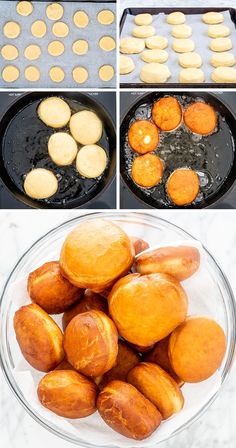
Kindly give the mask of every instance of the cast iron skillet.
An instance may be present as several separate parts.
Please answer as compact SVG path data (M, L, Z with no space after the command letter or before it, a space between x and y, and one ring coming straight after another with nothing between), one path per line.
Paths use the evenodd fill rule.
M67 92L63 93L57 92L32 92L23 95L12 104L3 117L0 123L0 173L2 181L15 197L30 207L39 208L77 208L96 197L109 185L113 177L115 169L115 157L116 137L114 125L105 108L88 95L76 92ZM48 155L47 144L48 139L56 130L47 126L38 118L37 109L42 99L50 96L59 96L67 102L71 108L73 113L85 109L93 110L102 120L104 129L102 137L98 143L105 149L108 157L108 165L102 176L96 179L84 179L77 172L74 164L67 167L60 167L54 164ZM50 169L55 173L59 181L59 188L57 193L49 199L37 201L26 196L23 189L24 176L34 167L42 167ZM67 126L61 130L68 130Z
M193 203L182 208L202 208L211 207L221 200L232 188L236 179L236 161L235 150L236 134L235 117L227 105L222 102L217 96L203 92L178 92L172 93L160 92L153 92L141 96L131 107L122 121L120 132L120 169L123 180L134 195L152 208L179 208L169 200L164 186L171 172L178 168L188 167L197 171L200 179L200 193ZM176 97L182 104L183 108L194 101L203 101L213 106L218 114L218 124L216 132L209 136L202 137L188 131L183 124L175 131L169 133L161 132L160 142L155 153L164 161L165 167L164 175L161 183L152 189L143 189L133 182L130 174L132 162L137 155L128 145L127 133L131 123L137 119L146 119L151 117L151 108L154 101L169 95Z

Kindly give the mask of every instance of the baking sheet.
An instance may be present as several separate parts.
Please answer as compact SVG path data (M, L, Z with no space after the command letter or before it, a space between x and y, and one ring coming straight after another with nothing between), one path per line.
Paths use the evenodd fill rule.
M0 49L3 45L10 44L14 45L18 48L19 54L18 58L12 61L7 61L0 55L0 74L6 65L16 65L20 70L20 76L17 81L10 83L5 82L0 76L0 87L11 88L77 88L109 88L116 86L116 77L114 76L112 80L105 82L99 79L98 72L100 67L107 64L112 65L116 72L116 50L108 52L101 50L99 46L99 41L102 36L110 36L116 39L116 20L110 25L102 25L98 23L97 18L98 12L104 9L109 9L116 15L116 3L69 2L59 2L64 8L64 15L60 20L54 21L48 19L46 13L46 8L52 2L32 2L34 7L32 14L26 17L19 15L16 11L16 6L19 1L0 1ZM3 33L4 24L9 21L15 21L19 23L21 27L21 34L15 39L6 38ZM31 35L31 26L33 22L42 19L47 24L47 34L42 38L37 38ZM72 75L72 69L77 66L83 66L89 71L89 77L85 83L79 84L74 81ZM38 60L33 61L27 60L24 56L24 49L31 44L38 44L41 48L41 55ZM83 10L88 14L90 21L86 28L77 28L72 19L77 10ZM49 43L54 40L58 40L64 43L65 49L64 53L60 56L56 57L49 55L47 49ZM84 55L77 55L72 52L72 43L79 39L84 39L88 41L89 47L89 51ZM64 21L69 27L69 32L68 36L61 38L56 37L52 32L53 24L59 21ZM41 75L40 80L36 82L31 82L26 80L24 74L25 68L31 65L35 66L40 69ZM50 79L49 74L50 67L59 66L65 71L65 77L63 81L59 83L55 83Z
M209 25L205 24L202 20L202 14L186 14L186 23L192 27L192 36L190 37L195 43L195 51L201 55L203 62L201 68L205 75L205 82L215 84L211 79L211 74L214 69L210 64L210 60L213 53L210 49L209 46L212 39L207 35ZM156 31L156 35L160 35L168 38L168 46L165 50L169 53L169 58L165 64L170 68L171 76L166 83L179 83L179 74L182 69L178 62L179 54L172 50L172 45L174 38L171 34L173 25L170 25L165 21L168 14L160 13L153 16L153 25ZM120 82L125 84L134 83L144 84L139 77L140 72L145 62L140 59L140 54L128 55L131 56L135 64L135 69L132 73L125 75L120 75ZM229 11L222 11L224 18L223 24L229 27L231 33L230 37L234 47L230 50L236 57L236 33L235 26L231 19ZM126 17L124 25L121 34L120 39L127 37L132 35L132 30L136 25L134 22L134 15L128 14ZM199 83L200 86L203 83Z

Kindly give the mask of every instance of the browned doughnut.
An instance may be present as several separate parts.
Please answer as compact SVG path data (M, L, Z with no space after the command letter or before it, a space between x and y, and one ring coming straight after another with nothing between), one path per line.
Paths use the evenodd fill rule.
M153 151L157 148L159 141L159 135L157 127L151 122L147 120L138 120L131 124L128 133L128 140L129 144L132 149L140 154L145 154L149 152Z
M198 176L196 172L190 169L177 169L170 175L166 184L166 190L168 195L174 204L181 206L191 204L196 198L199 192L200 185Z
M164 168L163 163L159 157L154 154L144 154L146 155L136 157L133 162L131 172L131 176L135 183L144 188L150 188L155 186L160 182L163 175Z
M211 133L215 130L217 123L217 116L215 111L213 107L208 104L201 102L195 102L188 106L184 113L184 122L187 127L193 132L197 134L203 135L207 135Z
M178 127L182 120L182 110L180 105L176 98L170 96L162 98L154 103L152 109L152 118L157 127L164 131L172 131Z

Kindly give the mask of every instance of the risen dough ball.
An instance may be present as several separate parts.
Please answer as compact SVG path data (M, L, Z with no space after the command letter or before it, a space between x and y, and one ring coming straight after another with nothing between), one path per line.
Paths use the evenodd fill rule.
M20 35L21 31L21 27L20 26L17 22L11 21L10 21L6 23L5 24L3 28L3 32L5 36L6 37L11 39L15 39L16 38Z
M72 49L75 54L79 55L86 54L88 50L88 42L85 40L82 39L75 41L72 46Z
M62 42L58 41L53 41L49 43L48 48L48 53L53 56L59 56L63 54L65 49L64 44Z
M168 53L164 50L152 49L148 49L141 53L141 57L144 62L154 62L163 63L167 61L168 57Z
M49 74L50 77L53 82L57 82L58 83L63 81L65 77L65 75L64 71L61 67L55 66L50 69Z
M38 108L38 114L40 119L48 126L55 128L61 128L66 126L69 121L71 116L71 112L70 108L66 102L62 99L58 97L50 97L43 100L40 104Z
M114 76L115 72L113 67L110 65L104 65L100 67L99 72L99 77L102 81L107 82L111 80Z
M212 79L214 82L231 83L235 83L236 81L236 69L232 67L218 67L213 71L212 75Z
M173 37L178 38L189 38L192 34L192 29L189 25L183 24L181 25L175 25L173 28L171 33Z
M181 70L179 77L179 82L186 83L199 83L204 82L205 78L204 72L199 68L194 68L190 67L192 68L185 68Z
M134 20L137 26L138 25L140 26L144 25L146 26L151 24L153 21L152 15L148 13L144 13L142 14L138 14L136 15Z
M82 28L88 27L87 26L89 22L89 18L87 14L83 11L78 11L74 14L73 19L74 23L77 27Z
M27 66L25 70L25 77L28 81L33 82L37 82L40 78L40 71L37 67L33 66Z
M223 52L231 49L232 47L232 42L230 38L226 37L224 38L218 38L212 39L211 43L210 44L210 49L213 51L219 52Z
M202 64L202 59L200 55L198 53L194 52L186 52L188 53L183 53L179 55L179 63L182 67L187 68L193 67L195 68L199 68Z
M143 82L148 83L165 83L171 75L171 74L168 67L163 64L157 63L148 63L150 64L145 64L142 69L140 74L140 78Z
M113 23L115 19L114 13L112 11L108 10L103 10L98 13L97 18L98 22L103 25L109 25Z
M168 41L166 37L160 36L154 36L147 38L145 42L147 48L152 49L165 49L168 45Z
M185 23L186 19L184 14L181 12L171 12L167 17L167 23L173 25L179 25Z
M134 37L141 38L147 38L155 35L155 29L153 26L149 25L141 25L143 26L138 26L133 29L132 34Z
M72 115L69 125L71 133L75 140L83 145L91 145L97 143L100 139L102 137L103 127L102 123L100 119L94 112L87 110L83 110Z
M24 183L24 189L27 195L31 198L41 200L39 199L44 199L48 198L52 196L57 192L58 186L58 182L56 177L52 171L42 168L37 168L30 171L26 176Z
M116 48L116 44L114 39L112 37L108 36L103 36L99 41L99 47L103 50L108 52L114 50Z
M235 58L233 54L231 53L225 52L221 52L223 53L214 53L211 59L211 65L215 67L222 67L233 66L235 63Z
M7 60L14 60L18 57L19 53L17 47L13 45L7 44L2 47L1 52L2 57Z
M82 147L79 151L77 155L76 162L76 167L78 172L83 176L87 178L96 178L100 176L104 171L106 167L107 163L107 158L105 150L101 147L97 145L88 145Z
M43 38L47 31L47 27L45 22L41 20L38 20L34 22L31 27L31 32L34 37Z
M87 69L83 67L75 67L72 72L72 75L75 82L79 84L82 84L87 81L89 75Z
M33 6L31 2L29 1L19 1L16 7L17 13L23 16L27 16L31 14L33 10Z
M51 135L48 142L48 149L49 155L55 164L62 166L71 165L74 160L76 156L77 152L77 145L75 141L68 133L64 132L59 132Z
M223 25L210 25L208 29L208 36L214 38L222 37L226 37L230 35L230 30L227 26Z
M224 20L223 14L222 14L218 12L208 12L204 14L203 13L202 20L207 24L218 24L223 22Z
M125 37L127 38L123 38L120 42L120 51L121 53L130 54L134 54L139 53L143 51L145 47L145 45L144 41L138 38L130 37Z
M120 70L120 74L126 74L130 73L135 69L135 65L131 57L122 55L120 55L119 58Z
M24 55L26 59L31 60L35 60L39 58L41 54L41 49L38 45L32 44L25 48Z
M63 15L64 11L63 6L58 3L51 3L51 4L47 6L46 13L48 19L53 20L60 20Z
M69 32L69 28L67 24L63 22L56 22L58 23L54 23L52 29L53 34L58 37L65 37L67 36Z
M8 66L5 66L2 72L2 77L5 82L14 82L19 78L20 74L20 73L19 69L15 66L11 65L6 65Z
M172 47L175 52L181 53L190 52L194 50L195 49L195 45L192 39L174 39Z

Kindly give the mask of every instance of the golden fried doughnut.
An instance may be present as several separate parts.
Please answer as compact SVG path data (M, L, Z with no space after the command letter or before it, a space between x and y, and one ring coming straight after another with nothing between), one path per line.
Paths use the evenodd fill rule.
M207 135L211 133L215 130L217 123L217 116L215 111L213 107L208 104L201 102L195 102L186 108L183 116L185 125L193 132L197 134L203 135Z
M191 204L196 198L199 192L200 185L198 176L196 172L190 169L185 168L181 169L178 169L171 173L167 181L166 186L166 190L168 195L174 204L181 206Z
M128 142L131 148L132 149L140 154L144 154L148 152L154 151L157 147L159 142L159 135L157 127L151 122L147 120L138 120L133 122L130 127L128 131Z
M136 255L140 253L149 248L149 244L144 240L138 237L132 236L130 236L131 241L134 247L135 252L135 256Z
M164 131L170 131L174 130L181 124L182 118L182 110L180 105L176 98L168 96L170 97L164 97L154 103L152 109L152 118L157 127Z
M148 154L143 155L135 158L132 165L131 174L132 178L136 184L144 188L149 188L157 185L161 181L163 174L164 168L163 163L159 157L154 154Z

